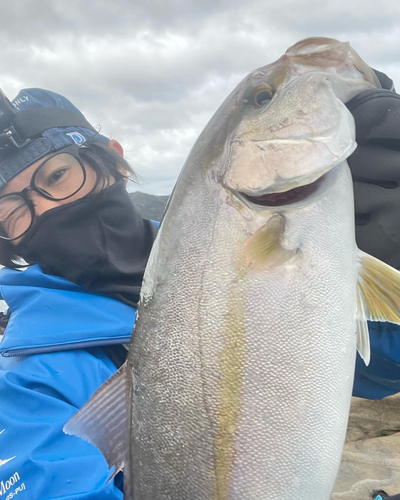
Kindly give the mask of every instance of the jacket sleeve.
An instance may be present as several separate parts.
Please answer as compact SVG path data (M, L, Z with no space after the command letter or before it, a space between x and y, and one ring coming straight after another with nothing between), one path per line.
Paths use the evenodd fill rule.
M380 399L400 392L400 326L391 323L383 322L369 322L369 326L371 349L371 362L367 368L358 354L357 359L353 396L369 399Z
M67 435L62 430L65 423L89 398L96 389L111 375L116 371L115 367L103 352L97 348L90 352L82 350L4 359L0 360L0 395L1 399L0 424L0 500L37 500L63 499L76 500L122 500L123 494L113 481L107 482L110 475L107 464L100 452L92 445L76 437Z

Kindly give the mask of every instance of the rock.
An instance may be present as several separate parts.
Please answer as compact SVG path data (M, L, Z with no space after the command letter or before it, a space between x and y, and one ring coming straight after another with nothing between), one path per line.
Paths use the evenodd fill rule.
M400 395L396 395L380 400L366 400L353 397L345 445L338 477L335 486L332 500L371 500L377 492L382 491L391 496L400 493Z

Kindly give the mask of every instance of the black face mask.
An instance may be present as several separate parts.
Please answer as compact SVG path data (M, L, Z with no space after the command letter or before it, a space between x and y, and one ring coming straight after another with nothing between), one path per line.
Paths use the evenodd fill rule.
M16 252L29 264L39 264L45 273L64 277L90 291L107 294L130 305L137 305L144 271L157 230L152 222L141 217L137 212L122 180L99 192L50 210L41 215L16 247Z

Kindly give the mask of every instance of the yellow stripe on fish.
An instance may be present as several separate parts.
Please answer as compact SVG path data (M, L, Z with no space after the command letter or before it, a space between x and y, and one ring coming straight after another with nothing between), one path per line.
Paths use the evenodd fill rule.
M225 349L219 354L221 372L220 389L220 403L217 409L218 432L215 441L215 477L214 500L227 500L229 496L230 476L235 460L235 434L239 425L241 408L241 394L243 382L243 371L246 353L246 302L243 287L245 286L244 269L238 272L239 279L231 290L228 302L228 308L225 318L224 338L225 342Z

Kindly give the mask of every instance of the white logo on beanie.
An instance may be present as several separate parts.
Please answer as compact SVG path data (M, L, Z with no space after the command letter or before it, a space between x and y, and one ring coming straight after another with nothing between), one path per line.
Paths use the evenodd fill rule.
M12 102L13 107L18 110L19 110L19 104L21 104L25 102L29 101L29 97L27 94L16 99Z

